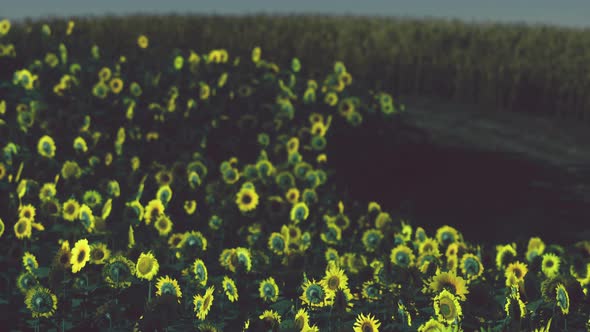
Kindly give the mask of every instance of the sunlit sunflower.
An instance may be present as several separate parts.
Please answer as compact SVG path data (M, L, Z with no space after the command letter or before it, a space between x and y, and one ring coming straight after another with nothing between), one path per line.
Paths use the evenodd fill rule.
M260 298L264 300L266 302L274 302L278 299L279 291L278 287L273 277L268 277L270 278L265 279L260 282L259 289L259 294Z
M223 280L222 281L222 287L226 295L230 301L231 302L237 301L238 299L238 291L234 281L230 278L228 276L224 276Z
M570 305L570 301L569 294L564 285L560 283L556 288L556 303L559 308L560 308L563 315L567 315L569 312Z
M517 286L524 281L524 279L528 271L527 265L521 262L516 262L510 263L507 267L505 271L506 283L507 286Z
M195 308L196 317L201 320L205 320L205 319L211 308L213 303L214 298L213 294L215 289L214 286L209 286L206 291L204 295L195 295L193 299L193 303Z
M433 300L433 304L435 313L439 320L450 324L461 319L462 315L462 311L461 306L457 298L453 294L446 290L442 290Z
M561 259L556 255L552 253L546 253L541 257L543 257L542 262L542 271L547 278L552 278L556 277L559 273L559 269L561 264Z
M136 263L135 273L138 278L149 280L152 280L154 276L158 273L159 269L159 264L157 260L154 255L150 252L146 253L141 253Z
M39 268L39 265L37 259L33 254L29 252L25 252L22 259L23 267L24 267L26 271L33 273L35 272L35 270Z
M39 154L43 157L48 158L52 158L55 156L56 148L53 138L47 135L43 135L39 140L37 146L37 150Z
M71 252L71 258L70 262L72 266L72 272L75 273L79 272L86 264L90 259L90 247L87 239L79 239L75 244Z
M203 287L206 285L208 278L208 271L205 264L204 263L201 259L195 259L195 260L192 266L192 274L194 275L195 279L200 286Z
M135 266L132 261L121 255L116 255L107 260L107 261L103 266L102 275L106 283L112 288L128 288L131 284L132 278L135 274Z
M360 313L357 317L353 327L354 332L378 332L381 324L375 317L370 314L365 315Z
M56 295L54 294L48 289L44 287L39 286L31 289L27 291L25 299L25 303L28 309L31 311L33 318L45 317L47 318L53 316L53 315L57 309L57 304L58 304Z
M441 272L433 276L423 288L423 292L438 293L446 289L456 296L462 301L466 300L466 296L469 292L465 280L459 276L457 276L453 273L447 272Z
M32 223L30 219L24 218L20 218L14 226L14 230L15 234L18 239L30 238L32 234Z
M250 188L241 188L239 192L237 193L236 198L236 203L241 212L246 212L254 210L257 206L259 201L259 197L255 190Z
M285 197L285 198L289 203L293 204L296 204L299 200L300 194L299 190L296 188L291 188L286 192Z
M66 220L72 222L79 218L80 210L80 206L78 202L74 199L70 198L63 204L62 209L62 217Z
M348 288L348 278L342 269L334 266L330 266L326 271L326 273L322 281L329 291L336 292L340 288Z
M164 294L175 296L178 300L179 304L181 296L182 298L182 293L180 288L176 279L171 278L168 276L163 277L159 277L156 285L157 291L155 295L160 296Z
M158 232L160 236L164 237L168 235L172 230L173 224L170 218L170 217L165 214L163 214L158 217L154 223L154 226Z
M124 86L124 85L123 81L119 78L114 78L109 81L109 87L111 91L115 94L119 94L122 90Z
M24 218L34 221L36 214L36 209L33 205L27 204L28 205L24 205L19 208L19 218Z
M152 221L153 221L157 220L160 216L164 214L165 207L164 206L162 202L158 199L154 199L150 201L149 201L146 207L145 206L145 211L143 215L146 225L150 225Z
M329 290L323 281L317 281L313 280L306 280L302 286L303 293L299 298L307 305L313 307L322 307L328 305L333 298L333 292Z
M463 275L469 280L474 280L480 277L483 273L484 268L478 256L469 253L463 255L460 262L460 268Z
M295 328L300 331L304 329L309 326L309 314L304 308L300 308L295 315L294 321L295 325Z
M144 35L140 35L137 40L137 42L138 46L142 49L146 49L148 47L149 43L148 37Z
M390 262L398 266L404 267L408 267L414 264L415 257L411 249L405 245L401 244L391 250L390 258Z

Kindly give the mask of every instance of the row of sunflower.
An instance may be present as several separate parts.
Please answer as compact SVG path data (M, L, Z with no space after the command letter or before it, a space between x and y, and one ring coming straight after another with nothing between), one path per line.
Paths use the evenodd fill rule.
M588 323L590 275L590 242L581 242L570 248L548 245L538 238L531 238L525 252L512 243L488 249L467 242L458 230L450 226L428 231L396 216L375 202L354 202L333 185L328 142L333 133L362 125L365 118L383 119L384 126L403 110L386 91L371 92L369 96L353 94L353 78L342 62L336 62L323 81L299 78L303 64L295 57L285 69L262 58L262 50L255 46L247 59L231 58L224 48L201 54L193 50L174 49L167 58L154 58L158 41L141 34L132 49L113 57L113 50L92 46L84 58L67 52L75 46L76 25L72 20L60 35L53 32L48 24L41 29L47 50L31 63L8 62L12 76L1 80L0 131L5 137L0 162L0 189L4 207L0 221L2 275L8 281L4 294L10 302L21 300L24 305L5 308L16 328L113 329L148 331L165 329L212 331L224 330L371 331L387 330L452 331L481 328L491 330L547 330L551 324L577 329Z

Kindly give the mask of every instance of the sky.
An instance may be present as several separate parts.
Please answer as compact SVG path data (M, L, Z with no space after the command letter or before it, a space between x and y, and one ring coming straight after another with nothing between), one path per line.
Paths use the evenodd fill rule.
M72 16L89 15L147 13L163 13L248 14L263 12L270 13L312 13L371 15L387 15L407 17L424 17L457 18L467 21L490 21L544 23L575 27L590 27L590 0L584 0L289 0L133 0L0 0L0 19L5 18L16 20L28 17L37 18L52 16Z

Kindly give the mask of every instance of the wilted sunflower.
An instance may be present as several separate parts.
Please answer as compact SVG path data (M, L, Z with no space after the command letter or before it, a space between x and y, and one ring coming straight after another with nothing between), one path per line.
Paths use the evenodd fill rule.
M86 264L90 259L90 247L87 239L80 239L75 243L74 247L71 252L71 257L70 262L72 266L72 272L75 273L79 272Z
M236 287L235 283L232 279L227 276L224 276L222 283L223 289L230 302L233 302L238 300L238 291Z
M117 255L110 258L103 267L102 271L102 275L106 283L112 288L126 288L130 286L133 275L135 275L135 267L132 261L121 255Z
M457 298L451 293L445 289L440 292L433 300L433 305L435 313L439 320L450 324L456 321L461 319L462 315L462 311L461 306Z
M182 297L182 293L180 288L176 279L173 279L168 276L163 277L159 277L156 286L157 290L156 295L160 296L163 294L174 295L177 299L180 304L180 298Z
M57 309L57 297L47 288L38 286L31 289L27 291L25 299L25 303L28 309L31 311L33 318L46 317L46 318L50 317L54 314Z
M354 332L378 332L381 324L375 317L370 314L365 315L360 313L357 317L353 327Z
M542 262L542 271L547 278L552 278L556 277L559 273L559 270L561 262L560 258L556 255L552 253L546 253L541 257L543 257Z
M259 201L259 196L253 188L246 188L242 187L236 196L236 203L241 212L246 212L254 210L257 206Z
M39 154L43 157L48 158L52 158L55 156L56 148L53 138L47 135L43 135L39 140L37 146L37 150Z
M135 273L137 277L142 279L151 280L158 272L159 268L159 264L157 260L154 255L150 252L146 253L141 253L136 263Z
M279 291L278 287L273 277L268 277L270 278L265 279L260 282L259 289L259 294L260 298L264 300L266 302L274 302L278 299Z
M449 290L452 294L457 296L460 300L464 301L466 300L466 296L469 292L465 280L459 276L457 276L453 273L447 272L439 272L428 281L427 286L425 285L423 289L423 292L439 293L444 290Z

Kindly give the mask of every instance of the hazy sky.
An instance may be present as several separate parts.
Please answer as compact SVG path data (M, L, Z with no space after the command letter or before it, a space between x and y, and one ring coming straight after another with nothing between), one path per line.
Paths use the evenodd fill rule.
M182 13L195 12L199 13L240 14L262 12L298 13L307 12L315 12L339 14L348 13L363 15L372 14L421 17L427 16L460 18L466 20L489 20L538 22L572 26L590 27L590 0L183 0L57 0L0 0L0 18L18 19L28 17L84 15L89 14L98 15L109 13L123 14L140 12L159 13L177 12Z

